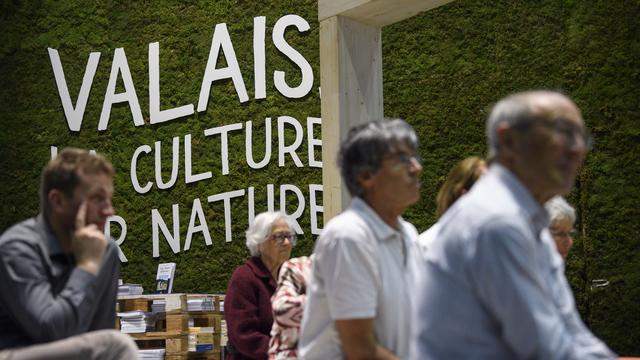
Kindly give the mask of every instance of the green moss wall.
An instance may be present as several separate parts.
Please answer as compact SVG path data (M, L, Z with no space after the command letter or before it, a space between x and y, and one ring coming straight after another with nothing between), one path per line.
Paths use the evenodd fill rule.
M294 184L302 190L307 204L300 223L304 230L293 256L311 253L314 239L310 232L309 184L321 184L321 170L308 166L307 136L298 152L305 167L297 168L288 156L285 167L277 166L276 117L286 115L298 119L306 131L306 117L320 117L318 30L316 1L236 1L160 2L0 1L0 118L1 190L0 229L38 212L37 190L39 171L49 158L50 145L87 147L106 154L117 167L115 209L126 220L128 232L122 250L130 261L123 265L123 279L152 288L158 262L178 262L174 290L192 292L223 292L233 269L247 257L242 235L247 226L247 195L231 201L233 242L224 242L224 208L221 202L207 204L207 196L255 186L256 212L266 210L266 185L275 183L277 200L279 184ZM580 234L568 259L568 273L582 316L595 333L622 355L640 355L640 198L639 184L640 134L640 2L591 0L499 1L461 0L383 29L385 115L406 118L418 131L425 165L422 201L408 210L406 217L422 231L435 222L435 194L451 166L463 157L485 153L484 121L490 104L513 91L535 88L561 89L576 100L596 141L569 199L578 209ZM230 80L214 82L206 111L162 124L149 124L148 43L160 42L161 108L197 103L215 24L226 22L250 100L240 104ZM289 28L285 39L310 62L315 76L313 90L302 99L288 99L276 91L271 77L274 70L286 71L288 84L295 85L301 80L297 67L277 50L270 39L274 23L285 14L296 14L307 20L312 28L304 34ZM162 141L164 178L170 175L170 142L175 135L181 137L178 181L172 188L139 194L132 187L129 173L131 157L137 146ZM158 209L171 229L171 205L179 204L181 240L183 244L194 199L201 201L214 244L206 246L201 232L194 236L190 249L174 254L162 238L159 258L152 258L151 209ZM203 136L204 129L253 120L255 139L263 139L266 117L274 119L272 158L266 169L249 169L244 160L244 131L229 133L229 175L220 174L220 140ZM124 48L146 125L135 127L127 104L114 105L107 131L96 131L115 48ZM90 52L102 52L80 133L69 132L46 49L58 49L74 104ZM253 81L253 20L254 16L266 16L267 98L255 100ZM212 179L184 184L184 138L192 134L194 172L213 171ZM153 181L153 157L140 158L138 177ZM607 289L591 291L592 279L609 279ZM265 153L256 141L256 159ZM287 127L287 139L293 141L293 130ZM288 202L292 208L297 203L292 195ZM125 90L119 78L118 91Z

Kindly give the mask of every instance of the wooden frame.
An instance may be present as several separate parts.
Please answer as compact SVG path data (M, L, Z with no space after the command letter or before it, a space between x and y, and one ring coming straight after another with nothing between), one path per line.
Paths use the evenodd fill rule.
M381 28L452 1L453 0L318 0L318 10L320 25L320 77L322 93L321 102L322 129L323 193L324 223L340 212L348 203L350 199L342 181L335 161L340 142L346 131L353 126L364 122L383 118L383 93Z

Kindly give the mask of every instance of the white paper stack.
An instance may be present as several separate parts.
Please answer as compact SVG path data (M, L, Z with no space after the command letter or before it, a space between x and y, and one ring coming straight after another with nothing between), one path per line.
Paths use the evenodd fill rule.
M118 287L118 294L119 296L128 295L141 295L143 292L143 287L139 284L123 284Z
M226 320L222 318L220 331L221 335L221 346L226 346L228 342L227 327Z
M120 318L121 332L124 333L142 333L154 330L155 317L152 313L140 311L130 311L128 312L120 312L117 314Z
M187 311L215 311L214 304L214 299L211 297L202 297L200 298L192 298L187 300Z
M165 353L165 349L163 348L159 348L161 349L142 349L138 350L138 359L163 360L164 360Z
M155 313L164 312L166 311L166 300L164 299L155 299L157 300L153 300L151 307L151 312Z

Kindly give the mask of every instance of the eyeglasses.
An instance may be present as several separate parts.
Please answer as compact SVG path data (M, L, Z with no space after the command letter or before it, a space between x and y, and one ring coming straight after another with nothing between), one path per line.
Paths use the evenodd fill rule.
M560 120L553 122L539 122L540 125L550 129L561 136L568 141L568 145L575 146L576 142L576 138L580 138L585 146L586 150L591 150L593 143L593 139L588 129L582 127L578 127L568 121L564 120Z
M297 240L297 236L296 233L292 232L280 232L282 233L277 233L271 234L270 238L274 240L280 246L284 244L285 239L289 239L290 243L294 246Z
M563 137L570 147L574 147L577 143L577 139L580 139L584 145L586 150L591 151L593 144L593 138L590 132L587 128L577 126L574 123L564 119L558 119L555 121L543 121L527 122L516 124L513 128L520 129L525 129L531 126L540 126L551 130L555 133Z
M392 160L396 160L400 163L404 165L408 166L412 164L412 160L414 160L420 165L422 165L422 158L417 154L397 153L389 156L388 159Z
M564 238L568 237L572 238L576 238L577 234L577 231L574 229L571 230L567 232L565 231L558 231L550 230L550 231L553 236L560 237L564 237Z

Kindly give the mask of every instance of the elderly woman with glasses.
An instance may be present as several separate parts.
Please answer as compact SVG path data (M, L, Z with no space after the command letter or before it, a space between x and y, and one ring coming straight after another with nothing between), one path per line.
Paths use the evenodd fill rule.
M296 241L296 236L290 219L282 212L265 212L256 216L246 233L246 243L251 255L250 259L236 269L233 274L228 285L225 302L225 315L228 331L227 359L267 359L267 354L271 329L273 321L271 303L271 297L275 291L277 275L282 264L289 259L292 249Z
M550 225L549 230L554 240L559 254L566 260L569 250L572 246L575 235L574 225L576 217L574 208L566 202L564 198L560 196L555 196L546 203L545 206L550 218Z

